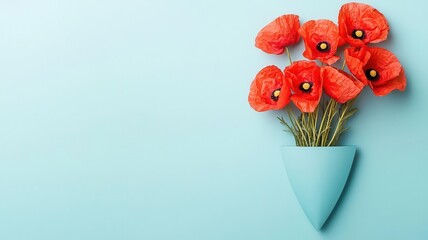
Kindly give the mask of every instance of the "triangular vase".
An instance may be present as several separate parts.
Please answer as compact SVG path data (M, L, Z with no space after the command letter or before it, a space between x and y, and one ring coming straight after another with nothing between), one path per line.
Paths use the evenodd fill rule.
M346 183L354 158L356 150L355 146L314 147L313 147L281 146L282 156L291 186L305 214L315 229L320 230L334 208L339 198Z

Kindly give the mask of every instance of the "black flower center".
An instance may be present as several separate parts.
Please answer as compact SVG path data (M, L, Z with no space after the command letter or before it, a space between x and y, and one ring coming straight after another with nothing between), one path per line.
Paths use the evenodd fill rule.
M361 39L361 40L365 38L365 34L364 30L361 30L357 29L352 32L352 37L356 39Z
M318 51L322 52L326 52L330 50L330 44L327 42L323 41L323 42L318 43L316 47Z
M367 69L366 71L365 69L365 74L368 80L373 81L374 81L378 80L380 76L378 72L376 70L372 69Z
M302 82L300 85L300 90L304 92L310 92L312 88L313 84L312 82Z
M271 95L271 99L274 101L278 101L279 97L281 91L280 91L281 89L279 88L275 90L274 90Z

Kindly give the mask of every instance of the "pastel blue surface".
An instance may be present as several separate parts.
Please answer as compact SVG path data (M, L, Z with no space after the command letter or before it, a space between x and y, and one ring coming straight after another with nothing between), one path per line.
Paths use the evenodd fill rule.
M287 175L295 195L307 217L316 230L320 230L334 209L339 198L347 181L352 165L356 151L356 146L350 146L312 147L307 147L285 146L281 146L282 157L287 171Z
M0 8L0 240L110 239L181 240L338 239L428 239L428 160L426 152L428 87L426 65L428 34L426 30L426 5L424 1L365 1L379 9L389 20L391 30L388 42L380 44L394 52L405 67L409 83L406 93L396 92L378 99L366 88L357 103L361 110L350 123L351 129L342 140L343 145L357 145L357 156L339 207L320 233L308 223L291 189L281 158L279 145L294 143L292 137L283 132L276 118L283 112L256 113L248 107L247 98L250 83L257 72L266 65L275 64L282 68L287 64L286 56L267 55L254 47L254 38L262 26L283 13L299 13L302 21L319 18L335 19L343 1L287 1L267 0L263 1L129 0L2 0ZM301 59L301 46L291 50L294 59Z

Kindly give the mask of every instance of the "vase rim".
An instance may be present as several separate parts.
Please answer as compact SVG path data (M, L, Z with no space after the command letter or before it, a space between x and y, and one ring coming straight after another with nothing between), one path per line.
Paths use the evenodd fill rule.
M332 146L304 146L288 145L279 145L282 147L288 147L292 148L290 147L299 148L341 148L346 147L344 148L349 147L356 148L356 145L348 145Z

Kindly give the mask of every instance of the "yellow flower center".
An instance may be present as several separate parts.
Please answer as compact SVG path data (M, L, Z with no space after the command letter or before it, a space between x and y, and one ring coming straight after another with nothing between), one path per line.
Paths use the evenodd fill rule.
M312 87L311 86L309 83L306 82L301 85L302 89L307 91L308 90Z
M367 69L366 71L365 69L365 74L368 80L371 81L376 81L380 78L380 74L374 69Z
M330 44L328 42L324 41L323 42L319 42L316 47L317 50L321 52L328 52L330 49Z
M282 88L277 88L279 89L274 90L271 94L270 98L274 101L278 101L280 95L281 89Z
M357 30L355 33L355 35L359 38L361 38L363 36L363 32L361 30Z
M321 43L320 46L321 49L323 50L327 49L327 44L325 43Z
M362 30L354 30L352 33L352 37L356 39L361 39L361 40L365 38L365 32Z

